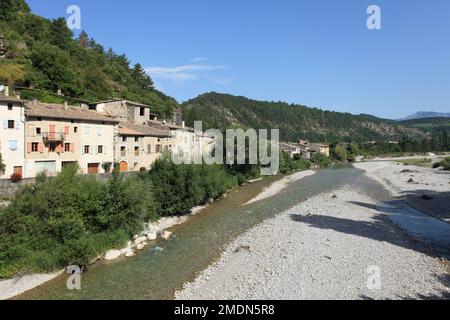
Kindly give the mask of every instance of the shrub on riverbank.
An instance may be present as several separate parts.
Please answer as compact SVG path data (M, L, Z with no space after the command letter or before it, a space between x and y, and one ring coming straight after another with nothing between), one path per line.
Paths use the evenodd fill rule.
M92 177L77 175L77 166L66 167L56 178L49 178L44 175L38 177L35 184L24 186L17 194L10 205L0 211L0 278L9 278L19 271L34 272L48 272L71 264L86 265L94 257L113 247L122 245L143 228L143 222L155 216L154 205L150 182L136 176L125 179L116 172L109 181L100 181Z
M238 182L236 177L228 173L225 167L220 165L184 165L176 165L167 158L163 158L156 161L152 169L148 174L148 178L153 185L158 212L163 216L171 216L186 213L193 207L206 203L210 199L216 199L222 195L229 189L237 186Z
M332 164L331 160L327 157L321 154L316 154L312 156L311 161L313 163L318 166L322 168L325 168L331 166Z
M450 157L448 157L443 160L434 164L433 165L434 168L442 167L444 170L449 171L450 171Z

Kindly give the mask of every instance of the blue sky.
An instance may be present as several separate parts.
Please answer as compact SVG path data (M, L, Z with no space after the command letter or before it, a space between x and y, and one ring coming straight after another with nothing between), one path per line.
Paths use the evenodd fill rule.
M386 118L399 118L420 111L450 112L450 0L399 0L393 1L337 0L294 0L290 1L236 0L130 0L126 1L94 0L27 0L33 11L48 18L67 16L66 7L76 3L81 9L82 29L107 48L112 47L117 53L125 53L134 62L140 62L150 73L158 88L181 102L205 92L214 91L247 96L253 99L283 101L356 114L367 113ZM369 31L366 26L367 8L371 4L380 5L382 29Z

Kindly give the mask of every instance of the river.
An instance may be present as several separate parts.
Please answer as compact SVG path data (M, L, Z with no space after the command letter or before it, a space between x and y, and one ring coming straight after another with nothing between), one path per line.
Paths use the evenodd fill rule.
M61 299L98 299L102 300L117 299L135 300L140 299L173 299L174 292L182 287L185 282L194 280L197 274L220 256L228 243L251 227L275 215L288 209L305 200L322 192L328 192L350 183L379 201L386 200L390 196L382 186L364 176L362 171L349 166L318 170L315 175L294 182L275 196L247 206L243 205L280 177L272 177L235 189L225 198L216 202L183 224L171 229L176 237L168 242L156 241L139 253L136 257L111 261L101 261L82 274L81 280L82 290L67 290L66 284L67 276L63 275L43 285L17 297L17 299L42 299L46 300ZM155 250L156 246L164 250Z

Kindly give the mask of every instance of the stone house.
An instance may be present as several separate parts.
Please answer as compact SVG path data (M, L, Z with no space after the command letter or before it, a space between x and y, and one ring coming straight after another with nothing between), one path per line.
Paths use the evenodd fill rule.
M323 155L327 157L330 157L330 146L326 144L320 143L311 143L311 144L310 148L312 153L318 153Z
M171 145L170 133L168 128L157 122L141 125L126 121L119 123L118 135L115 139L114 143L115 147L115 158L119 166L121 172L145 170L149 170L157 159L162 156L164 152L170 149Z
M25 155L25 177L34 177L39 173L44 171L51 175L61 172L63 167L70 164L78 163L81 173L88 174L104 173L103 165L114 163L114 149L113 142L118 121L94 111L65 105L39 103L35 101L26 104Z

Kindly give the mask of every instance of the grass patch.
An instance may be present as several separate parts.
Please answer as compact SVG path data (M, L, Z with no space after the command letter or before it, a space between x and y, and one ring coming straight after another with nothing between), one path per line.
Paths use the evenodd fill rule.
M432 160L430 159L409 159L405 160L402 160L397 162L401 163L406 166L412 165L424 167L431 168L432 166Z

